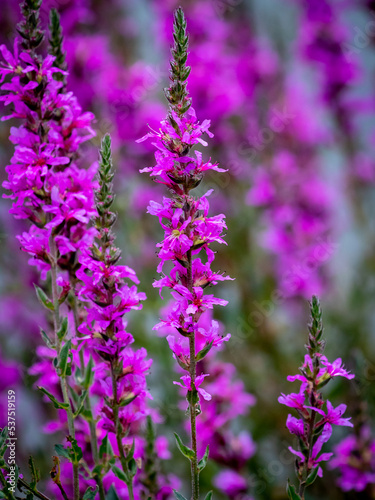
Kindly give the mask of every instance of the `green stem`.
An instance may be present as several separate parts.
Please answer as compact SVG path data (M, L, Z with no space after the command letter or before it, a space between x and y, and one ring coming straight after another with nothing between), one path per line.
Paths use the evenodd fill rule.
M52 233L51 234L49 240L51 259L51 277L52 299L54 307L54 312L53 317L55 338L57 349L57 355L59 355L61 350L61 342L58 338L57 332L58 332L60 326L59 301L57 285L57 251L55 239ZM60 381L63 398L64 403L68 404L69 408L67 409L68 427L70 436L75 440L75 430L73 413L68 393L68 384L66 376L61 376ZM79 500L79 482L78 465L73 463L73 480L74 500Z
M119 409L117 389L117 383L116 376L114 368L114 364L115 363L111 362L111 376L112 380L113 400L113 409L114 421L116 437L117 444L119 451L119 455L122 468L126 476L129 477L129 481L126 482L128 489L129 496L129 500L134 500L133 483L133 478L129 470L124 450L122 441L122 437L121 424L119 420Z
M97 436L96 429L96 425L94 419L90 419L89 423L91 448L95 467L100 464L100 460L99 456ZM75 292L75 281L72 275L70 279L73 293L73 307L72 307L74 319L76 335L78 337L80 336L79 329L78 331L79 323L79 319L77 298ZM98 485L99 490L99 494L100 500L105 500L105 494L101 475L97 475L95 479ZM84 376L85 366L84 361L83 350L81 349L79 354L80 358L80 362L81 372ZM88 412L92 413L92 408L91 404L90 395L88 394L85 401L85 407Z
M196 420L196 405L191 403L189 404L190 412L191 438L191 444L194 455L193 459L191 461L191 470L192 492L192 500L199 500L199 475L198 468L197 445ZM189 338L189 349L190 365L189 370L191 381L191 386L193 391L196 391L195 385L196 375L195 337L194 331ZM188 264L187 271L187 286L190 292L193 292L192 267L192 260L191 249L187 253Z
M191 461L191 469L192 491L192 500L199 500L199 476L198 469L197 446L196 421L196 405L191 404L189 405L190 411L191 435L191 443L194 457ZM190 356L190 370L191 384L194 391L195 389L196 368L195 355L195 335L193 335L189 338Z
M27 482L22 479L21 480L19 477L18 482L23 487L29 491L33 493L33 495L41 500L49 500L51 499L43 494L36 489L31 488L31 487Z

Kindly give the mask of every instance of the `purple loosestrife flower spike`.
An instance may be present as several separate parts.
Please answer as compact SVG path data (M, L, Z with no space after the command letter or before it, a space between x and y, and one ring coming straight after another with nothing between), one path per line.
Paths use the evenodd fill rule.
M350 418L341 418L347 407L343 404L335 408L329 400L325 401L320 391L331 379L337 376L341 376L351 380L354 376L343 368L341 359L338 359L331 364L323 354L325 342L322 338L323 333L322 312L318 298L313 296L310 306L311 314L311 322L309 326L309 339L306 345L307 354L303 364L300 368L300 374L286 377L290 381L299 381L301 385L299 393L295 393L287 395L283 394L278 399L279 403L294 409L298 413L298 418L288 414L286 425L290 433L298 437L299 449L288 448L296 457L296 472L299 483L298 494L295 487L288 482L287 492L290 500L304 499L305 489L313 483L317 476L322 477L321 462L329 460L333 453L321 453L322 445L328 441L332 433L332 424L353 427Z
M170 86L165 92L170 105L167 118L162 121L159 131L152 131L137 142L150 138L154 138L156 165L142 170L149 173L158 183L165 184L172 194L172 198L164 198L162 204L151 201L147 211L151 214L157 216L164 231L164 240L158 244L160 264L157 269L162 278L154 283L154 287L171 289L174 305L167 317L153 328L157 329L164 327L173 327L174 334L168 336L167 340L177 362L188 373L177 383L185 390L189 407L191 434L191 449L183 444L180 437L175 435L180 451L191 461L192 489L192 499L197 500L199 496L199 474L207 461L208 447L204 459L198 462L196 420L201 411L200 401L212 399L202 386L207 374L197 374L196 369L197 362L201 361L213 347L219 347L230 338L229 334L223 337L218 333L217 321L211 320L208 327L204 323L204 313L215 305L225 306L227 302L205 292L207 287L232 278L212 271L211 267L215 254L210 245L214 243L225 244L223 233L226 227L224 214L208 217L209 207L208 197L213 190L195 198L190 192L198 186L207 170L225 171L209 161L204 162L200 150L190 154L191 149L195 144L208 145L202 137L205 132L210 138L214 135L209 131L210 121L198 122L187 91L187 79L191 70L186 65L188 50L188 38L186 32L186 22L183 12L180 8L175 11ZM168 273L162 272L165 262L172 263L172 270ZM206 264L197 256L201 252L206 252Z
M32 51L36 49L44 39L44 34L40 27L40 8L43 0L25 0L21 6L21 11L24 19L18 24L17 29L18 32L22 38L22 49Z
M134 351L128 346L135 340L125 329L124 315L132 309L141 309L140 301L146 299L145 294L138 292L136 286L127 286L126 278L138 283L135 272L127 266L117 265L122 253L114 244L115 236L112 229L117 217L111 209L114 199L112 181L114 176L112 163L110 135L106 135L102 142L98 175L99 186L95 193L97 215L94 219L96 237L89 251L83 252L80 258L81 267L77 272L77 276L82 282L79 292L80 298L87 303L87 319L79 328L95 357L100 359L96 366L101 374L101 384L103 388L103 402L100 412L100 422L103 429L115 435L122 471L115 465L112 472L126 483L130 500L134 500L133 481L137 471L137 465L134 458L135 444L125 451L123 439L130 435L134 438L134 424L149 413L146 403L148 395L145 376L153 361L147 360L145 348Z

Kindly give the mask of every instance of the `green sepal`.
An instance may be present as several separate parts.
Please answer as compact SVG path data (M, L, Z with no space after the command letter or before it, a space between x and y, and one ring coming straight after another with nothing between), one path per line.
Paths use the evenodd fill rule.
M43 306L47 309L51 311L54 311L54 306L52 301L48 298L46 294L40 287L35 284L34 285L34 286L38 299Z
M204 455L200 461L199 459L198 466L198 472L200 472L206 467L208 459L209 453L209 445L207 445Z
M180 437L177 433L174 433L176 439L177 445L181 453L187 458L191 461L192 460L194 460L194 455L195 457L193 450L184 445Z
M198 353L196 356L196 360L197 362L203 359L208 353L211 349L213 345L213 342L212 342L207 345L200 351Z
M209 492L208 492L204 500L212 500L213 496L213 492L211 491Z
M48 397L53 404L56 409L62 409L66 410L69 409L69 404L58 401L51 393L42 387L38 386L37 388L44 394Z
M94 490L92 487L88 487L85 492L83 496L82 500L94 500L99 488L96 486Z
M289 479L288 480L287 486L287 490L288 498L291 500L301 500L301 498L299 494L297 493L294 485L290 484Z

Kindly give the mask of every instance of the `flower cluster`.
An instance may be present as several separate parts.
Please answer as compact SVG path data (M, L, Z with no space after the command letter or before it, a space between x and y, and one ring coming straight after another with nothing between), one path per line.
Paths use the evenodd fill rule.
M337 482L338 486L344 491L354 490L358 492L363 491L370 487L375 485L375 441L371 435L369 427L365 425L359 430L358 435L353 434L346 437L338 444L334 448L335 455L329 465L331 469L338 469L339 475Z
M206 170L224 171L215 164L203 161L201 152L196 151L194 156L188 153L195 144L208 145L201 136L205 133L212 136L209 131L210 121L198 122L186 93L181 96L175 92L173 85L165 92L171 104L168 118L162 121L159 131L151 131L139 141L152 138L157 151L155 155L156 165L142 170L149 173L158 182L166 185L173 194L172 198L164 197L162 203L151 201L147 213L157 216L164 231L164 240L158 244L160 264L157 269L163 276L152 285L160 290L164 287L171 289L174 305L168 316L155 326L155 330L167 326L175 329L176 334L168 337L169 344L177 361L189 374L181 378L186 391L192 393L197 389L199 394L206 399L210 397L200 386L206 374L199 375L196 379L190 368L214 346L219 347L224 341L229 340L230 334L223 337L219 335L217 322L213 321L207 327L200 319L203 313L215 305L226 305L227 301L205 293L205 288L231 278L212 271L211 267L215 254L209 246L213 243L225 244L223 233L226 227L224 214L210 217L208 198L212 190L197 198L191 196L190 191L199 185ZM172 63L172 82L180 78L184 83L191 69L180 66L177 55ZM169 272L163 272L165 262L171 262L172 266ZM206 263L198 255L203 251L206 255ZM176 16L180 15L178 10Z
M323 330L322 323L322 313L318 299L314 296L311 303L311 323L309 327L309 342L306 346L308 353L298 375L288 376L287 380L292 382L298 380L301 384L299 393L283 394L278 399L279 403L287 406L297 411L298 418L288 414L286 425L290 433L298 437L299 445L299 450L288 448L292 453L297 456L296 467L297 476L300 484L299 495L303 497L305 487L310 485L317 477L323 474L320 463L329 460L333 454L321 452L324 443L328 441L332 433L332 425L347 426L353 426L349 418L342 418L347 406L343 403L335 408L329 400L325 401L320 391L333 378L340 376L350 380L355 376L344 369L340 358L331 363L322 353L326 342L322 339ZM292 492L295 487L289 484L289 496L294 499Z
M129 267L117 264L122 252L114 245L114 235L111 229L116 220L116 216L111 210L114 197L112 190L112 178L111 141L108 135L103 138L99 171L99 187L95 194L97 213L95 220L95 239L91 247L82 253L79 259L81 266L77 273L77 277L81 282L78 293L81 300L87 303L87 318L78 328L83 336L79 340L89 344L89 350L102 361L96 364L96 369L101 385L99 392L103 402L100 414L102 428L116 435L121 462L128 469L122 441L124 437L129 435L133 423L146 416L148 412L146 401L148 395L145 376L151 366L152 360L147 360L145 348L134 351L128 347L134 340L131 334L126 331L124 316L129 310L142 308L141 301L146 299L145 293L138 292L135 285L129 286L125 280L129 279L138 284L135 272Z
M166 327L172 327L175 333L168 337L168 343L180 367L187 372L177 384L184 388L189 406L192 446L188 454L184 453L180 438L176 439L181 451L191 461L192 481L192 498L199 499L199 471L197 453L196 417L200 412L200 400L210 400L211 396L201 387L208 374L204 373L197 375L196 366L208 353L213 346L220 347L231 335L223 337L219 334L218 322L212 321L207 327L203 318L206 311L212 309L214 305L226 306L227 302L210 294L205 294L206 287L231 278L212 271L211 266L216 253L209 246L214 243L224 244L223 233L226 227L224 214L210 217L208 197L212 191L196 198L190 192L202 182L204 172L211 170L224 171L210 161L204 162L199 151L192 155L190 151L197 144L208 145L202 137L205 132L210 136L210 120L198 122L186 89L190 68L186 66L188 41L184 14L180 8L175 11L174 24L174 44L171 63L170 87L164 91L170 106L168 117L162 121L159 131L150 131L140 141L151 138L157 150L155 154L156 165L140 172L148 172L156 181L165 185L172 194L172 198L164 198L162 203L150 202L148 213L157 216L164 231L164 240L158 244L160 264L157 271L163 275L153 284L157 288L169 287L174 302L168 316L155 326L155 330ZM169 263L169 272L165 270L165 263ZM205 251L205 258L197 257Z
M0 69L1 88L5 93L0 99L7 105L11 105L12 109L11 113L2 119L15 118L23 122L20 126L11 128L10 140L15 146L15 151L10 165L6 167L9 179L2 184L10 193L8 197L14 200L11 212L16 218L29 219L32 224L29 230L18 237L22 247L32 258L30 263L37 266L44 278L50 267L51 262L50 249L50 238L53 233L61 262L72 260L79 249L87 244L92 234L85 227L94 213L92 188L93 184L94 169L80 169L75 162L79 146L94 136L91 124L93 117L92 113L83 113L73 94L63 92L64 83L53 76L66 74L54 65L55 57L50 55L43 59L35 53L33 44L19 51L20 40L16 37L13 55L3 44L0 48L3 59Z

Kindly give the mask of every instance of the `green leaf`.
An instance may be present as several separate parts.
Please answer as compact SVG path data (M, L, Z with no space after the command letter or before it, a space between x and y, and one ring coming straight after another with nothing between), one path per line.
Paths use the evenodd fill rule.
M316 468L311 471L307 478L305 483L306 487L312 485L314 482L316 480L319 468L319 466L316 467Z
M131 481L130 480L129 478L125 473L125 472L115 465L111 467L112 471L115 475L118 478L127 484Z
M93 369L94 363L92 358L90 354L90 356L89 361L87 365L85 370L85 374L83 384L84 389L88 390L92 384L93 383L94 373Z
M58 330L57 335L58 339L61 341L64 339L67 333L68 329L68 319L65 317L64 317L61 323L60 329Z
M213 492L211 491L209 492L208 492L204 500L212 500L213 496Z
M43 306L47 309L51 311L54 311L54 306L52 302L41 288L35 284L34 285L38 299Z
M7 438L8 440L8 429L9 428L5 427L1 430L0 437L0 447L2 447L4 443L5 445Z
M54 447L55 451L57 455L65 458L71 461L71 455L70 450L66 448L61 444L56 444Z
M184 445L181 439L177 433L174 433L176 439L177 445L180 451L184 456L190 460L193 460L194 458L194 453L191 449Z
M129 452L128 453L126 458L129 460L133 458L135 449L135 441L133 438L132 446Z
M294 485L290 484L289 479L288 480L287 489L287 493L290 500L301 500L301 497L297 493Z
M196 356L196 360L197 362L203 359L208 353L211 349L213 345L213 342L211 342L202 349Z
M71 455L73 464L74 464L78 465L79 461L83 458L83 453L81 447L78 445L77 440L69 436L67 439L70 441L71 445L70 453Z
M135 458L131 458L128 463L129 472L132 478L133 477L136 475L137 471L137 465L135 460L133 459Z
M84 405L88 392L87 390L83 390L78 400L77 409L73 416L74 416L74 418L78 417L82 412L84 408Z
M70 351L71 347L71 342L69 339L69 341L65 343L61 350L59 357L58 363L58 367L60 371L59 374L60 377L65 377L67 373L69 356L71 355Z
M200 461L199 459L198 466L198 471L200 472L206 467L209 454L209 446L207 445L204 455Z
M103 439L99 449L99 457L102 459L104 456L105 455L112 457L113 457L114 454L113 451L111 444L108 438L108 433Z
M0 492L0 498L2 499L6 499L7 497L1 490Z
M106 500L120 500L115 489L113 485L112 484L106 496Z
M85 492L82 500L94 500L97 492L98 492L98 487L97 485L95 489L91 488L93 487L88 487Z
M39 386L37 388L50 399L56 409L69 409L69 404L58 401L54 396L45 389Z
M28 462L28 463L30 470L32 479L30 483L30 487L34 490L36 486L40 479L40 473L35 464L32 456L30 456Z
M185 497L176 490L173 490L173 492L177 500L188 500Z
M40 332L43 340L47 346L48 347L52 349L55 349L55 347L53 343L49 337L48 336L46 332L42 329L40 329Z

